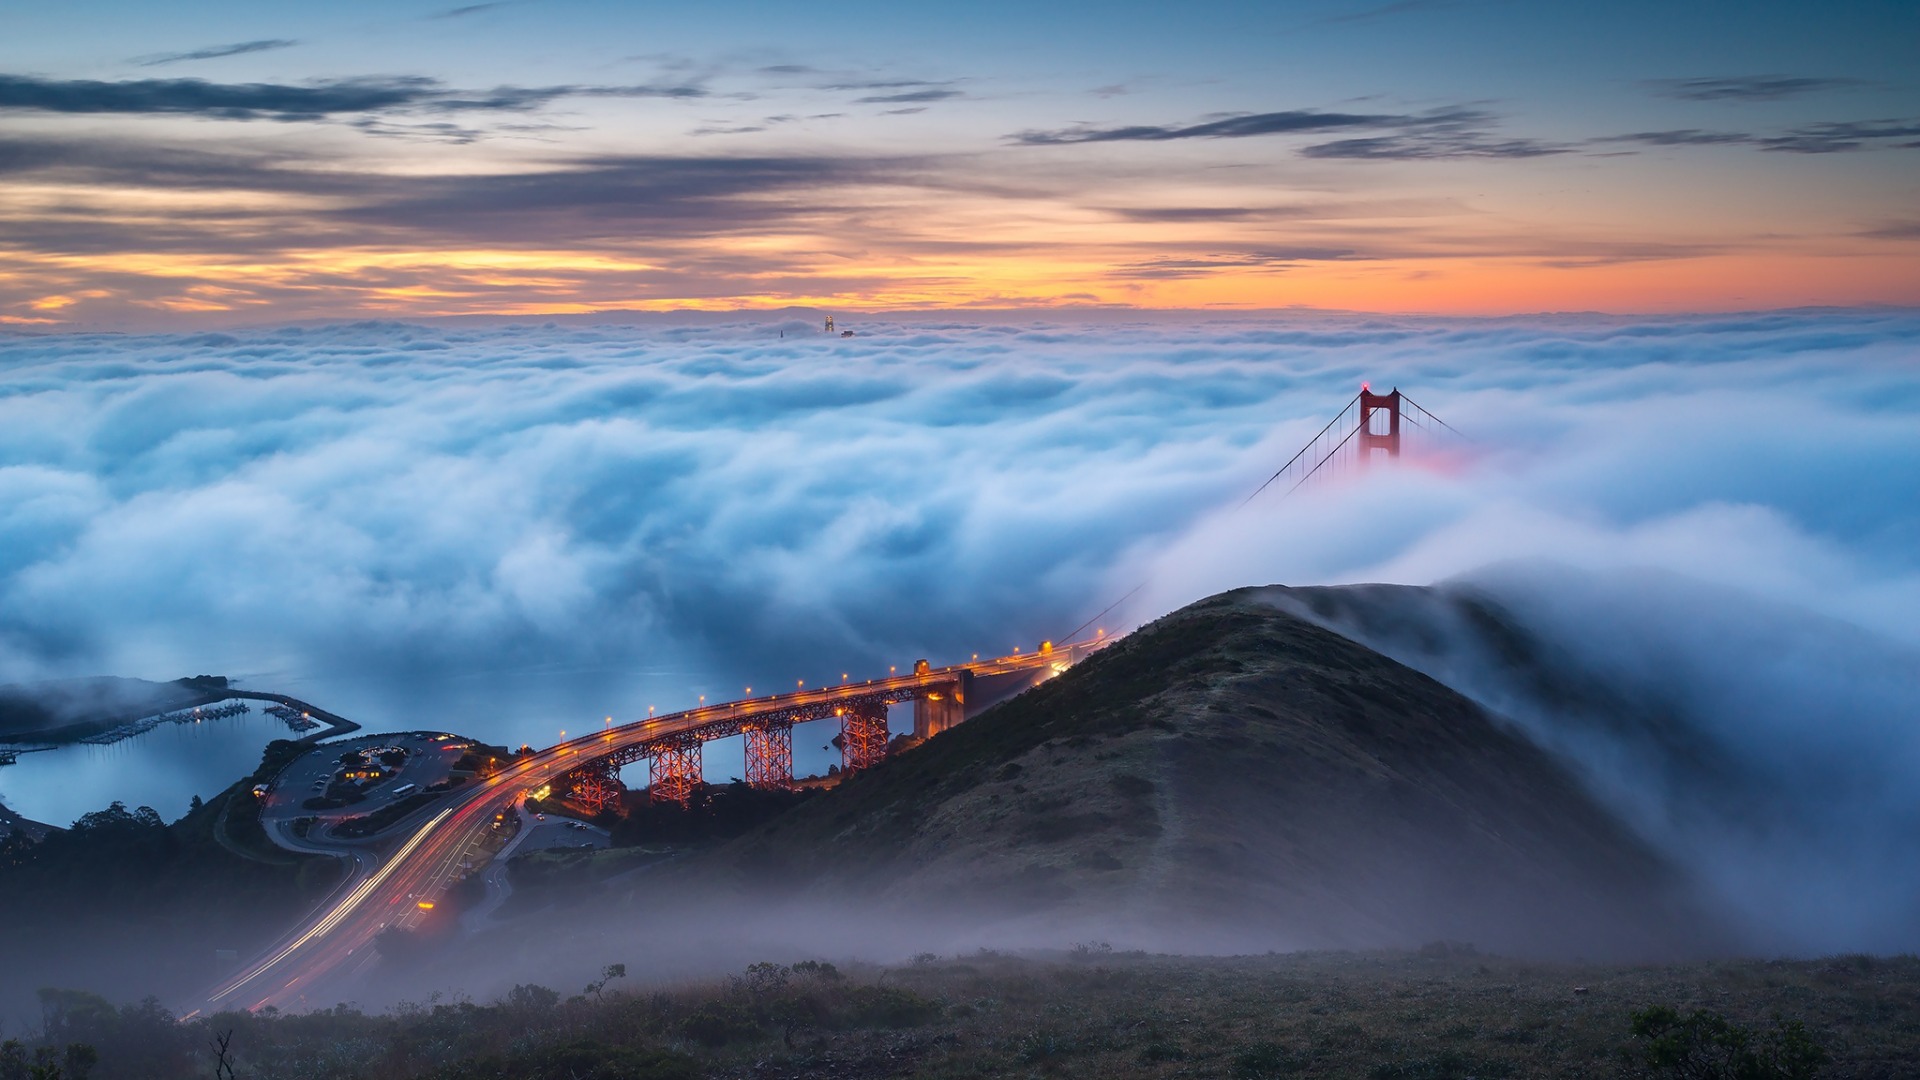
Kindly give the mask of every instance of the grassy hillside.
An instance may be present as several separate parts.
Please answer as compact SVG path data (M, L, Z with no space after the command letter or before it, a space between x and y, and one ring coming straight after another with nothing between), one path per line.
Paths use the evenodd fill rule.
M424 1077L446 1080L688 1080L694 1078L1051 1077L1390 1080L1748 1076L1823 1076L1881 1080L1911 1077L1920 1046L1920 963L1911 958L1759 961L1634 968L1539 964L1447 951L1297 954L1273 957L1185 958L1087 950L1025 958L981 952L889 966L761 962L727 979L662 986L634 967L622 980L515 986L495 1003L445 1001L374 1016L347 1007L283 1016L226 1014L180 1023L154 1011L67 998L50 1040L54 1053L77 1041L99 1050L92 1080L171 1080L214 1075L213 1039L227 1032L236 1076L347 1080ZM1801 1023L1799 1043L1829 1062L1824 1071L1710 1069L1728 1056L1708 1038L1660 1040L1635 1032L1635 1018L1661 1005L1704 1020L1697 1031L1747 1034L1763 1056Z
M1586 796L1563 769L1442 684L1276 607L1266 593L1242 589L1172 613L1050 682L850 782L699 862L690 871L781 892L854 890L880 904L949 912L987 924L1102 925L1132 939L1173 948L1298 948L1409 945L1448 938L1502 950L1564 955L1640 955L1706 947L1714 940L1688 915L1677 876Z

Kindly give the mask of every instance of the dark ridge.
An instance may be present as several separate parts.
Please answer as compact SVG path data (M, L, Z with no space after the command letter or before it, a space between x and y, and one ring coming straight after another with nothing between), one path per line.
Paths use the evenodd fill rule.
M784 895L854 891L878 904L945 913L987 928L1103 926L1157 948L1195 949L1368 947L1457 939L1500 950L1552 955L1655 955L1720 947L1689 906L1681 876L1589 797L1567 771L1467 698L1416 671L1279 607L1289 589L1225 593L1164 617L1053 680L861 776L684 868L683 880L720 880Z

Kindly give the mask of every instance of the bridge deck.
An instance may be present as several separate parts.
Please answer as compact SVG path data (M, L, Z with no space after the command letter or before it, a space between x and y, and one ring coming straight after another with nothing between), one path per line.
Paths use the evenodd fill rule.
M883 699L900 702L957 685L967 679L1042 673L1046 669L1061 669L1108 643L1099 638L1042 652L995 658L858 683L845 683L699 707L605 729L517 758L480 784L454 792L435 815L414 830L375 872L349 885L263 954L212 992L207 1007L258 1009L268 1005L284 1008L299 1004L327 976L344 968L357 970L371 961L373 939L385 928L411 929L464 872L465 860L495 818L528 792L590 762L645 751L674 737L715 738L738 732L741 722L825 717L856 702Z

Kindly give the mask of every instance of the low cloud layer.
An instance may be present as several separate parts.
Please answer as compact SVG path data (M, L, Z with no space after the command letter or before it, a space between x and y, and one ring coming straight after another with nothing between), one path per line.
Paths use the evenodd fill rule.
M1781 75L1777 74L1727 77L1699 77L1651 80L1647 85L1660 96L1693 101L1732 101L1737 102L1772 101L1801 97L1811 94L1861 86L1860 79Z
M1366 160L1525 159L1580 153L1620 153L1623 145L1665 147L1746 146L1765 151L1810 154L1842 153L1877 148L1911 149L1920 144L1920 120L1905 117L1815 122L1772 131L1720 131L1691 128L1635 132L1561 141L1503 135L1498 129L1501 117L1478 107L1450 106L1417 113L1350 113L1307 109L1230 115L1187 124L1098 126L1084 124L1055 129L1029 129L1008 137L1017 145L1038 146L1131 142L1149 143L1195 139L1237 139L1266 136L1323 137L1331 133L1354 132L1351 137L1306 143L1297 150L1305 158ZM1682 84L1720 84L1728 80L1677 80ZM1777 80L1781 84L1820 83L1828 80Z
M460 90L423 76L357 78L316 81L302 85L213 83L202 79L69 80L0 73L0 111L82 114L189 115L228 120L310 121L337 115L403 111L452 112L529 110L564 97L695 98L706 95L700 87L679 85L502 87L476 91ZM274 49L292 42L254 42L248 45ZM171 60L196 59L197 54L181 54ZM238 51L258 51L250 48L230 47Z
M1583 571L1555 561L1491 566L1424 591L1371 588L1283 594L1276 602L1373 646L1480 700L1568 764L1639 833L1688 873L1729 939L1756 953L1910 952L1920 945L1920 869L1902 855L1920 843L1920 810L1907 794L1920 767L1920 732L1910 720L1920 695L1920 648L1729 588L1669 573L1624 567Z
M1470 320L1106 316L883 320L841 316L860 336L824 338L813 318L675 317L617 325L344 325L189 336L0 336L0 677L228 674L295 692L376 727L439 725L499 739L551 742L559 729L776 686L1009 649L1063 634L1143 580L1149 584L1113 614L1115 629L1225 588L1270 582L1435 581L1500 561L1546 557L1591 570L1654 567L1829 617L1908 647L1920 642L1920 507L1897 494L1920 489L1920 318L1910 313L1808 312L1710 318ZM1405 391L1473 439L1443 455L1234 507L1348 401L1362 379Z

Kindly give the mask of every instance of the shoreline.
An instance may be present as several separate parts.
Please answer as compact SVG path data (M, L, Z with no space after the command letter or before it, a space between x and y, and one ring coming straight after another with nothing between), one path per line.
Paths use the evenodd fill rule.
M299 711L301 719L314 721L318 729L304 732L291 717L283 717L296 736L294 741L312 743L360 730L360 724L291 696L272 692L227 688L202 693L196 701L106 727L97 722L70 724L55 729L0 735L0 766L13 764L19 755L79 745L109 745L145 734L162 724L223 701L267 701L284 709Z
M263 691L229 689L213 700L237 699L273 702L290 709L300 710L303 717L318 721L321 726L319 730L309 732L292 741L313 744L335 736L350 734L362 728L355 722L296 698L287 695Z

